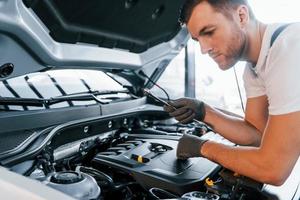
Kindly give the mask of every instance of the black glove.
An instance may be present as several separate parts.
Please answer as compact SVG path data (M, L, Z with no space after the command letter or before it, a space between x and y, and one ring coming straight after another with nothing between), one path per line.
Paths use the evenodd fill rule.
M185 134L180 138L180 139L177 146L177 157L180 159L186 159L192 157L202 157L201 152L202 145L208 140L204 140L199 137L191 135Z
M177 100L170 102L169 103L176 108L177 109L175 109L170 106L164 105L164 110L170 114L173 117L181 123L185 124L186 123L192 122L193 118L198 120L203 121L205 117L205 106L204 102L201 101L196 99L188 98L182 98Z

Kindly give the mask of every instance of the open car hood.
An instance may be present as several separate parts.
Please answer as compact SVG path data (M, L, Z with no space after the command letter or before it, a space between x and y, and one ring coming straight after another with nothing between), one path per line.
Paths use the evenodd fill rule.
M133 85L139 84L141 87L144 82L139 75L140 70L156 79L153 74L159 76L171 60L185 45L189 37L185 27L181 27L178 21L179 10L183 2L182 0L161 0L157 1L141 0L91 0L87 1L77 0L0 0L0 47L1 51L0 64L0 80L6 79L32 72L54 69L78 68L87 69L97 69L114 73L124 77Z

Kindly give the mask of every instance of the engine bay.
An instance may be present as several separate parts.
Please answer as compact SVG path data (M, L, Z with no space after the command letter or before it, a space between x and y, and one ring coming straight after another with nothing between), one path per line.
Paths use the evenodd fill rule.
M263 184L232 172L205 158L192 158L185 160L179 160L176 156L176 151L178 140L183 134L191 134L228 145L235 145L216 133L208 125L194 123L186 125L176 123L161 111L143 111L105 117L80 120L45 129L35 133L35 139L23 144L23 150L21 154L17 152L11 152L1 157L1 164L20 174L39 181L48 186L80 200L101 199L213 199L237 199L241 200L254 199L277 199L263 192Z

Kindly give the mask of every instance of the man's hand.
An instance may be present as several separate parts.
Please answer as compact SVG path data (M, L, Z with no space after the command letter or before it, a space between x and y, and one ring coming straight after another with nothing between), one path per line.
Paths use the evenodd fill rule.
M180 139L178 143L177 150L177 157L180 159L186 159L192 157L201 157L201 151L202 145L208 140L203 140L200 138L196 136L184 134Z
M189 98L183 98L170 102L169 103L176 108L177 109L175 109L170 106L164 106L164 111L169 112L170 116L175 117L175 119L184 124L187 123L192 122L193 118L198 120L203 121L205 116L205 107L204 102L195 99Z

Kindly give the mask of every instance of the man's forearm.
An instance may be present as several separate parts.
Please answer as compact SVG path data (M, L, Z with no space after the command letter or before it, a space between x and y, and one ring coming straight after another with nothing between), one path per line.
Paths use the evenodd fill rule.
M266 183L276 184L272 182L274 178L269 174L275 174L271 171L272 167L272 163L263 161L265 160L259 148L255 147L233 147L227 146L209 141L204 144L201 150L201 154L205 157L211 160L220 164L224 167L240 174L254 179L258 181ZM270 163L270 165L267 164Z
M235 116L231 116L213 108L207 105L206 106L206 113L205 117L204 122L207 123L213 127L216 132L220 134L227 139L237 144L242 145L250 145L259 146L261 139L262 134L253 126L247 122L243 119Z

